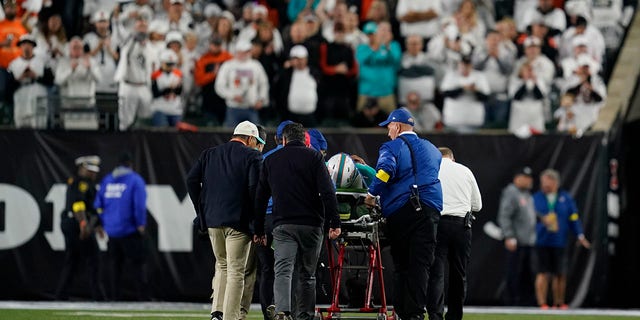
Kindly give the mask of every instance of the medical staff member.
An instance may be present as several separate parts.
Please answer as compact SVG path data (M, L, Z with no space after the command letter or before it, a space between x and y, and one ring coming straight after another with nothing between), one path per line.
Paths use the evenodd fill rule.
M371 207L376 204L376 198L380 197L382 212L387 221L387 235L390 241L391 253L395 265L394 304L396 312L404 320L423 320L425 312L427 297L428 272L434 258L434 250L436 242L435 227L443 206L441 185L438 176L442 157L440 151L428 140L419 138L413 131L414 119L406 109L397 109L390 114L387 120L378 125L388 129L388 136L393 140L383 144L379 151L376 178L369 187L365 204Z

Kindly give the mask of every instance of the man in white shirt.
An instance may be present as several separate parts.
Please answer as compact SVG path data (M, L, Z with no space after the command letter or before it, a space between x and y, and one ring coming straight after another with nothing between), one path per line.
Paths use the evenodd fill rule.
M98 67L102 75L96 85L96 92L105 93L116 93L118 87L114 79L117 62L119 55L117 45L113 40L110 30L110 16L108 12L100 10L96 12L92 17L91 21L96 30L86 34L83 39L84 43L89 47L89 55Z
M317 125L317 120L315 116L318 100L318 82L319 76L317 72L308 66L308 51L303 45L297 45L291 48L289 56L291 63L291 67L283 71L276 85L276 93L277 97L276 102L283 113L286 115L285 118L302 124L306 127L313 127Z
M461 320L463 315L463 306L466 290L466 268L471 254L471 230L472 212L479 212L482 208L481 195L475 178L471 170L462 164L456 163L452 152L449 148L441 147L439 149L443 156L439 173L439 179L442 186L443 202L443 208L438 226L435 259L430 271L428 290L427 310L430 320L442 320L444 312L444 286L445 264L449 266L448 310L446 320Z
M269 83L264 69L260 63L256 60L251 58L251 43L241 40L236 44L236 54L233 59L227 61L221 65L215 80L215 90L219 96L226 99L227 111L224 123L224 127L233 127L243 121L247 120L253 123L260 123L259 118L258 111L268 104L269 100Z
M405 38L412 34L420 36L425 39L429 39L435 36L440 31L439 18L442 11L442 5L441 0L433 0L429 1L419 0L399 0L396 9L396 17L401 22L400 27L401 36Z

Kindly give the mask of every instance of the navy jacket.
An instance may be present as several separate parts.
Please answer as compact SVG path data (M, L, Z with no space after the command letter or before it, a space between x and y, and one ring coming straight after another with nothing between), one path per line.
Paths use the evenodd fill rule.
M374 196L380 196L383 217L387 217L395 212L408 202L411 194L410 188L414 183L413 167L409 149L402 139L398 138L385 143L380 147L378 162L376 168L376 178L369 187L369 193ZM442 156L440 152L432 143L425 139L421 139L414 133L403 132L402 134L411 144L415 153L415 161L417 165L417 181L421 202L439 212L442 211L443 202L441 185L438 177Z
M334 187L322 156L319 152L305 146L302 142L292 141L278 151L265 158L260 175L260 182L257 189L255 231L259 235L264 234L264 221L267 204L269 197L273 196L273 227L284 224L305 225L323 227L325 219L331 228L340 227L340 220L337 211L337 202Z
M229 227L241 232L250 233L250 224L253 218L254 205L254 197L259 176L260 164L262 160L261 153L246 146L240 142L230 141L222 145L205 150L189 172L187 179L187 186L189 195L193 203L201 224L201 230L204 225L209 228L220 227Z

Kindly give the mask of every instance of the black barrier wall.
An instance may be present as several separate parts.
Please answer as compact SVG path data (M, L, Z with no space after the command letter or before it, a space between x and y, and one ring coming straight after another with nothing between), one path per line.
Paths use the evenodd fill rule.
M213 266L213 257L208 239L198 238L191 225L194 212L185 188L185 177L193 162L205 148L228 141L230 133L133 132L129 133L0 131L0 299L50 299L57 283L57 276L62 267L64 243L59 224L59 216L64 204L65 180L74 173L73 160L80 155L97 154L103 158L101 177L113 168L121 151L128 150L134 153L134 167L147 181L149 223L147 241L149 248L149 275L153 296L160 300L185 301L206 301L209 295ZM594 245L591 251L569 245L568 251L570 263L567 296L574 306L602 306L606 275L606 152L602 135L591 135L576 139L562 135L545 135L522 140L510 135L462 135L444 134L427 137L437 146L448 146L453 150L457 161L467 166L475 173L483 198L483 207L473 228L472 258L469 268L468 304L501 305L503 292L504 245L495 232L497 211L501 190L511 181L513 171L524 165L530 165L536 174L549 167L560 170L563 185L576 199L587 235ZM356 153L375 167L378 147L388 139L385 131L366 134L338 133L326 134L330 155L339 152ZM71 294L80 298L90 296L83 272L72 285ZM327 303L326 297L320 294L318 303ZM384 255L384 264L390 266L389 255ZM274 146L270 135L267 150ZM124 286L125 294L133 289ZM388 268L386 280L391 280Z

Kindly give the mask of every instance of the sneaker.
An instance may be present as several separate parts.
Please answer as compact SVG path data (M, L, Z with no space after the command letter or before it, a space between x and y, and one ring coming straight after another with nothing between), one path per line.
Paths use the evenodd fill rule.
M540 309L544 310L548 310L549 309L549 305L545 304L542 304L540 307Z
M568 310L569 308L570 307L566 304L563 304L558 307L560 310Z
M266 309L267 318L271 320L274 320L276 316L276 306L274 305L269 305Z
M211 313L211 320L222 320L223 318L223 313L219 311L215 311Z

